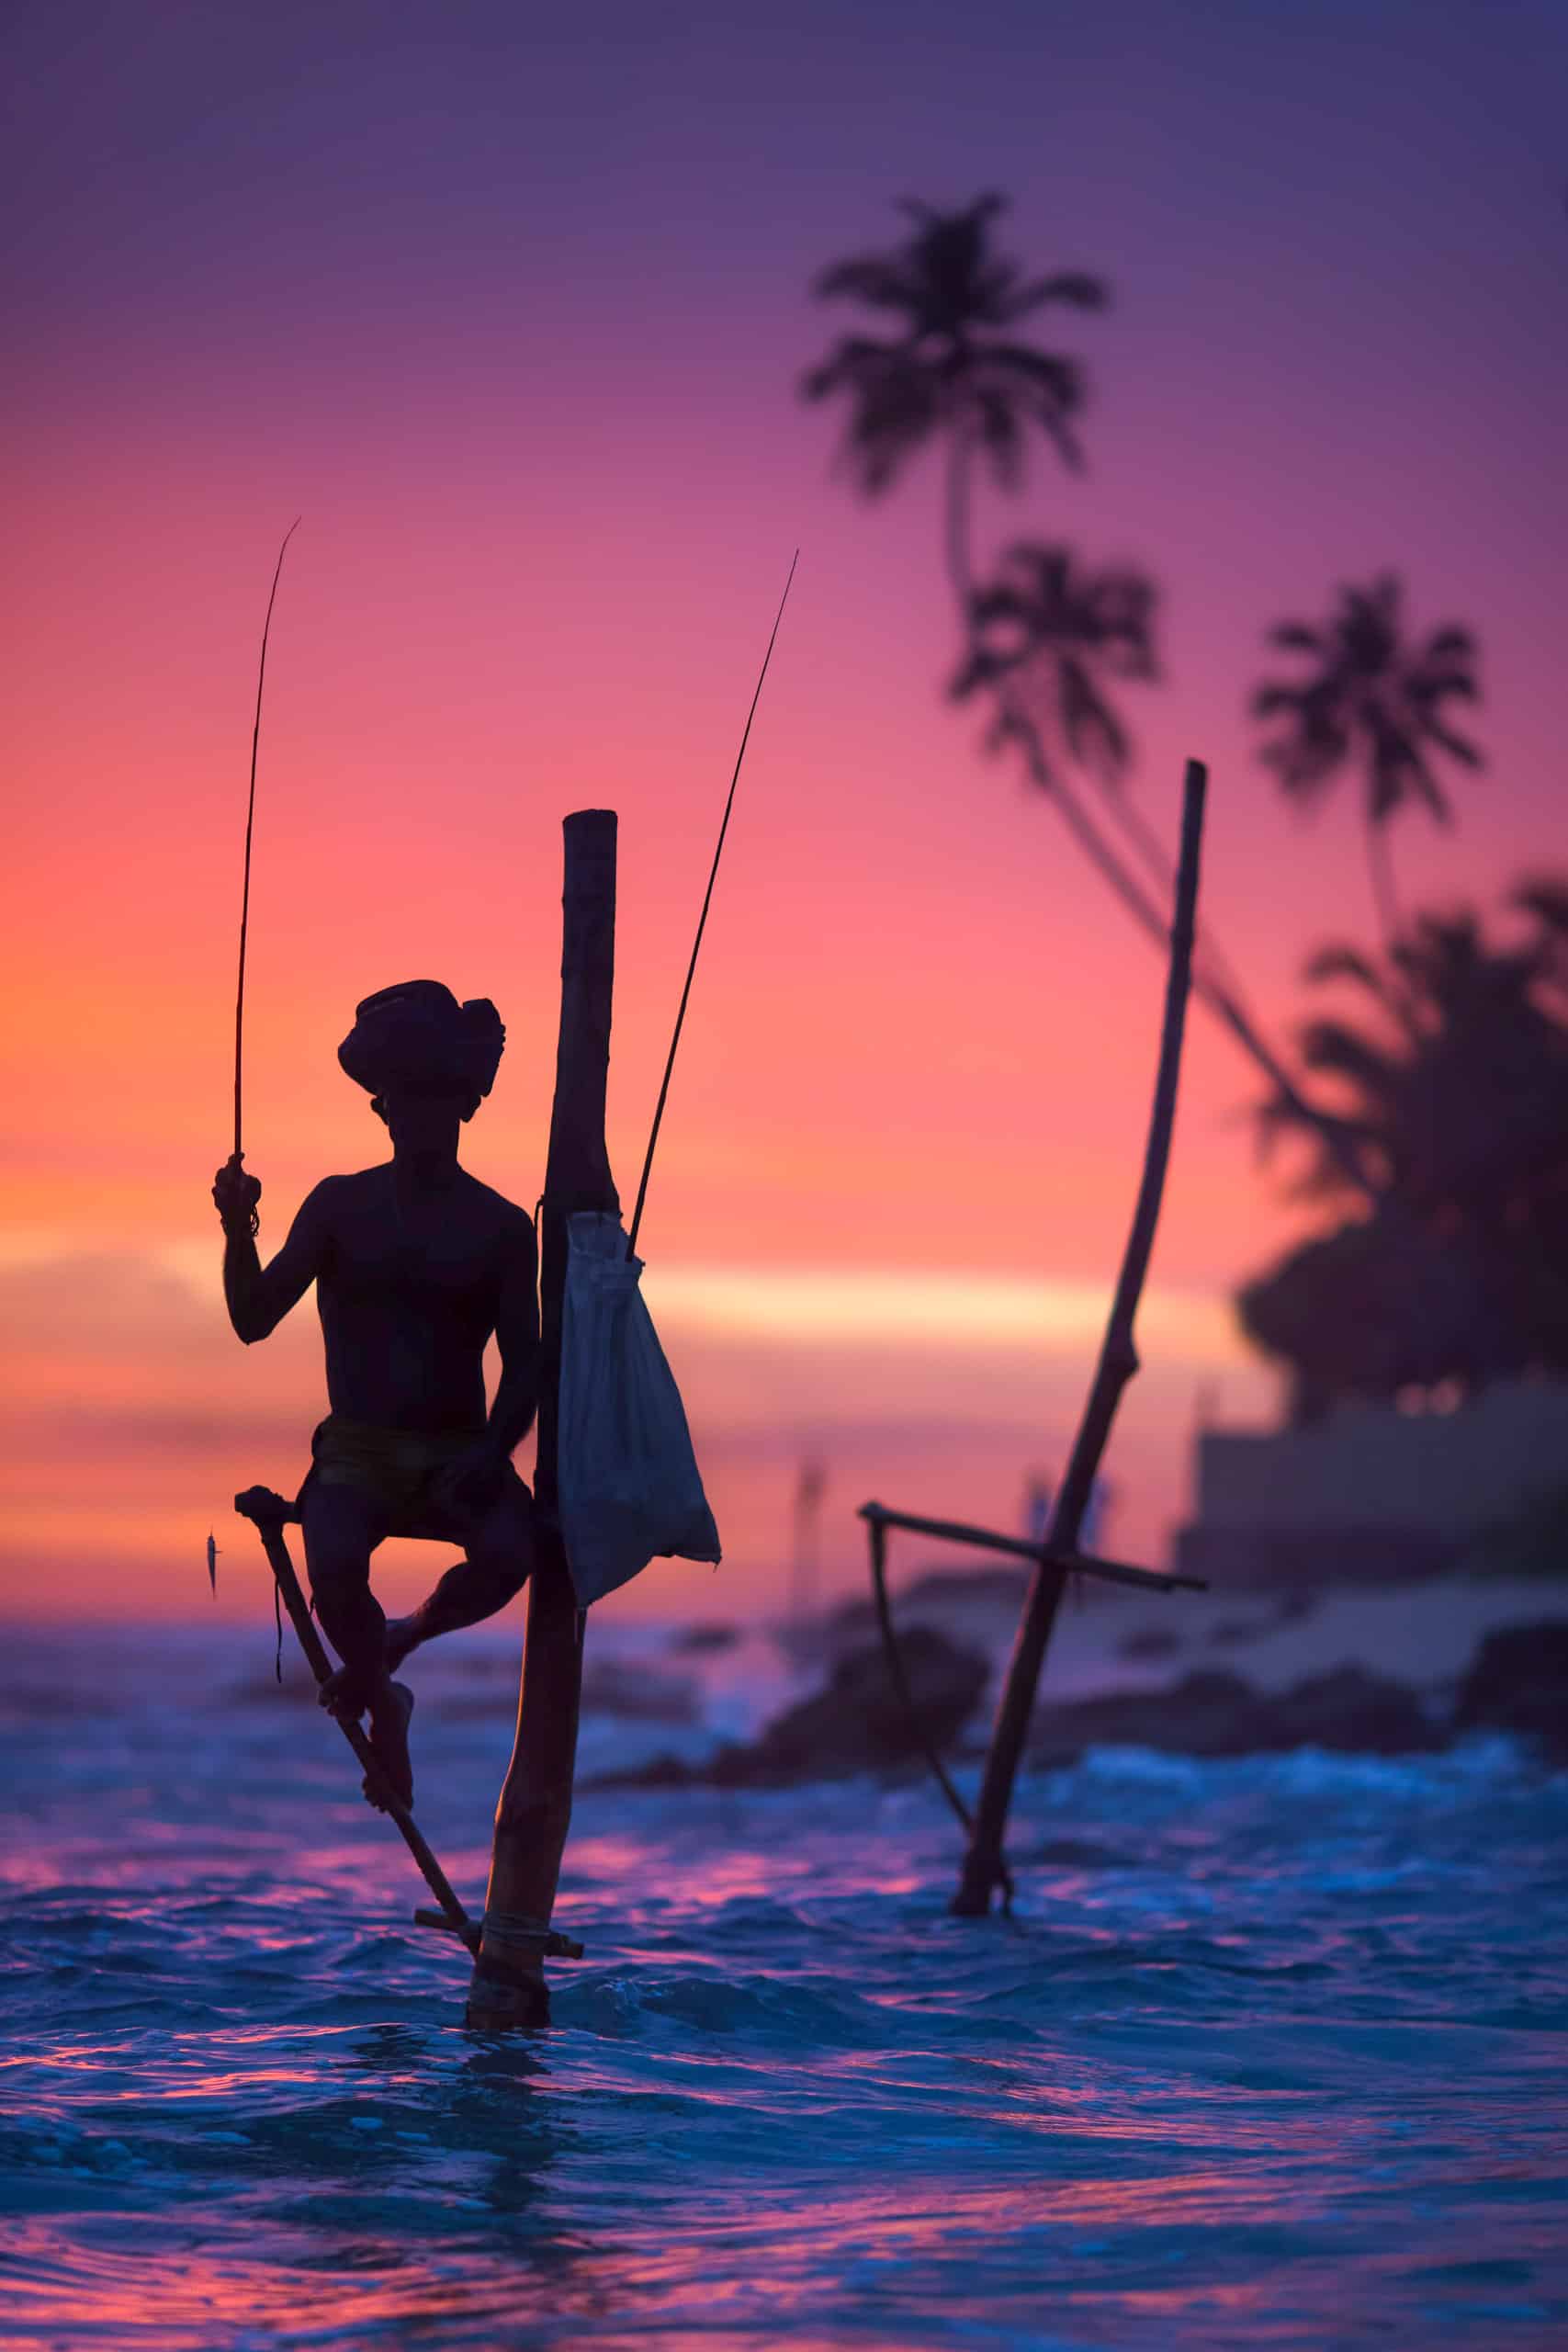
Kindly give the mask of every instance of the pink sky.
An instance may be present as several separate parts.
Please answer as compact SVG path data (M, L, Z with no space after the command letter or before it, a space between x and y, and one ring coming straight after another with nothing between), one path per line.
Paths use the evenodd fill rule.
M622 848L611 1150L630 1193L744 707L792 548L801 565L751 746L647 1214L648 1288L683 1387L729 1557L718 1574L660 1566L615 1607L741 1614L781 1600L792 1465L804 1444L827 1456L829 1584L858 1579L861 1499L1015 1522L1025 1473L1061 1463L1136 1185L1159 1009L1159 963L941 684L953 657L931 466L870 509L830 475L835 424L791 390L839 322L804 290L826 259L897 235L892 197L1013 191L1007 241L1032 266L1103 269L1118 307L1058 331L1092 366L1089 477L1069 481L1042 451L1021 499L982 510L987 545L1027 529L1147 563L1166 588L1165 684L1128 694L1141 804L1170 838L1184 755L1212 766L1205 911L1272 1024L1298 1012L1300 961L1325 934L1371 933L1352 799L1303 826L1273 796L1242 713L1265 625L1390 563L1404 572L1417 625L1465 619L1483 639L1488 765L1449 837L1409 820L1395 851L1410 899L1490 899L1528 865L1567 864L1560 810L1563 216L1540 70L1560 37L1545 9L1508 11L1512 43L1483 41L1469 11L1390 9L1382 53L1348 10L1273 45L1239 8L1190 29L1125 8L1057 54L1022 12L996 8L990 47L933 24L896 91L831 11L663 52L629 17L541 49L477 6L389 46L363 11L283 12L281 49L176 6L83 46L38 20L11 310L28 328L9 398L27 461L13 500L5 1180L6 1590L13 1609L130 1613L205 1608L204 1536L226 1544L220 1605L251 1611L265 1594L227 1498L253 1478L297 1482L321 1398L313 1317L246 1352L222 1323L209 1182L228 1145L232 971L253 665L276 542L299 511L275 628L258 808L246 1127L270 1244L318 1174L379 1158L379 1131L333 1057L359 994L419 972L497 1000L510 1047L467 1154L477 1173L525 1202L538 1191L554 1033L561 816L585 804L619 809ZM1302 1227L1249 1153L1250 1069L1196 1012L1143 1349L1111 1453L1117 1548L1157 1561L1185 1506L1186 1443L1201 1385L1236 1418L1267 1415L1272 1389L1231 1333L1228 1291Z

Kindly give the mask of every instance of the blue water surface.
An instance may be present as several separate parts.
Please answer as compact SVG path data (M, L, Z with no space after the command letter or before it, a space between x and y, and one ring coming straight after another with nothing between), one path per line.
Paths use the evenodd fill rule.
M556 2026L543 2037L475 2037L461 2027L467 1960L410 1918L423 1892L396 1837L361 1802L348 1753L299 1686L277 1692L259 1638L226 1634L13 1637L0 1683L8 1816L0 2044L0 2157L7 2211L0 2340L10 2346L238 2352L277 2346L1542 2346L1567 2343L1568 1783L1501 1740L1398 1761L1299 1754L1213 1764L1111 1750L1022 1784L1012 1844L1021 1899L1011 1920L952 1920L957 1828L931 1791L859 1782L764 1793L607 1791L580 1797L557 1919L585 1940L587 1959L556 1968ZM482 1899L491 1811L509 1749L508 1637L484 1635L414 1668L420 1816L467 1898ZM695 1724L589 1721L585 1761L702 1745L745 1698L734 1667L705 1687Z

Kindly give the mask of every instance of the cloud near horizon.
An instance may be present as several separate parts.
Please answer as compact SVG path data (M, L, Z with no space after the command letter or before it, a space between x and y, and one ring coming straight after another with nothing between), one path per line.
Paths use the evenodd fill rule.
M634 1614L701 1607L745 1616L783 1600L792 1485L803 1454L822 1457L831 1484L822 1546L826 1590L859 1577L858 1503L875 1491L908 1506L1014 1525L1027 1477L1059 1466L1091 1373L1109 1293L1091 1284L942 1275L676 1267L649 1272L646 1292L680 1383L727 1548L717 1591L705 1571L662 1562L618 1604ZM0 1555L0 1587L15 1613L182 1614L209 1599L197 1567L209 1526L222 1530L235 1488L259 1479L292 1492L307 1467L309 1430L325 1408L315 1316L307 1301L265 1347L242 1349L225 1324L215 1249L191 1242L159 1250L55 1252L0 1264L0 1313L10 1333L11 1371L0 1479L7 1532ZM1151 1289L1140 1322L1147 1368L1129 1392L1111 1476L1135 1463L1117 1523L1117 1542L1157 1559L1179 1491L1195 1388L1224 1377L1228 1394L1264 1411L1268 1388L1212 1300ZM265 1597L264 1574L235 1529L220 1601L252 1609ZM391 1546L387 1554L389 1591L411 1590L432 1574L430 1547Z

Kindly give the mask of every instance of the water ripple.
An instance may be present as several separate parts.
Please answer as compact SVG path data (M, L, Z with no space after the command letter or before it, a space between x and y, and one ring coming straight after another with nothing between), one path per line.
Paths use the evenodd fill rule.
M73 1724L67 1748L40 1749L38 1703L11 1709L2 1744L14 1800L0 1987L0 2160L10 2213L0 2341L14 2346L243 2352L273 2347L619 2346L994 2347L1334 2347L1458 2340L1525 2352L1568 2331L1568 2147L1560 2091L1568 2004L1568 1785L1499 1742L1404 1761L1297 1755L1216 1764L1108 1750L1024 1787L1013 1838L1021 1899L1012 1919L952 1919L953 1825L921 1789L605 1793L581 1802L560 1909L590 1956L558 1971L555 2029L522 2042L462 2030L463 1956L410 1923L419 1887L307 1711L211 1704L162 1716L145 1692ZM427 1823L460 1885L477 1893L507 1730L432 1708L421 1756Z

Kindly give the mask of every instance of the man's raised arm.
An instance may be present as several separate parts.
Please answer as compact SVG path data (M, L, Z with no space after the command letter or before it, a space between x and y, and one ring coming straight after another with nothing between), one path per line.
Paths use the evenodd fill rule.
M325 1267L328 1235L327 1200L333 1179L317 1185L302 1204L281 1250L264 1270L252 1232L251 1216L262 1187L232 1160L219 1171L212 1189L225 1232L223 1276L225 1299L233 1329L246 1344L267 1337Z

